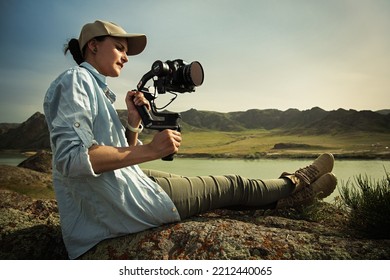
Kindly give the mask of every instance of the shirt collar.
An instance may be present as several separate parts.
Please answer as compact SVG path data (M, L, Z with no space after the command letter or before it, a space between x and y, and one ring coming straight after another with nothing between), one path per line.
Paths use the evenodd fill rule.
M98 72L92 65L87 62L83 62L79 65L84 68L85 68L95 77L102 89L108 99L109 99L111 103L114 103L116 99L116 97L115 93L110 90L106 82L106 76L103 75Z
M106 86L107 86L106 80L106 76L103 75L98 72L92 65L87 62L83 62L79 65L89 70L95 77L97 79L103 84Z

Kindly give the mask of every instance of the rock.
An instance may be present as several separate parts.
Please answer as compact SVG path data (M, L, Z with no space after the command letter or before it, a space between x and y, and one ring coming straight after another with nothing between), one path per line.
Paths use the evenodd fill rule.
M62 239L57 204L55 200L38 200L7 190L0 190L0 259L22 260L67 259L67 254Z
M0 165L0 189L5 189L14 191L18 193L26 194L32 197L39 198L54 198L54 193L53 189L52 176L51 174L45 173L40 172L25 168L4 165Z
M166 225L141 232L103 241L81 257L81 259L207 259L262 259L266 260L283 259L311 260L326 259L365 259L390 259L390 239L373 240L360 237L346 226L347 214L334 205L322 202L314 205L310 216L295 210L245 210L219 209L178 223ZM35 188L47 188L49 174L38 172L20 167L0 166L0 259L66 259L67 255L62 239L57 204L54 199L33 198L17 193L32 181ZM4 189L4 183L10 184L14 180L19 187L12 191Z
M333 228L326 224L290 219L285 217L264 215L264 211L235 211L223 209L215 211L172 225L168 225L142 232L104 241L81 257L81 259L126 259L165 260L170 259L225 260L283 260L287 260L360 259L390 259L390 240L370 240L355 238L345 234L342 230Z
M39 150L35 155L29 157L25 160L21 162L18 166L34 170L39 172L50 173L51 175L52 169L52 153L48 151L43 150Z

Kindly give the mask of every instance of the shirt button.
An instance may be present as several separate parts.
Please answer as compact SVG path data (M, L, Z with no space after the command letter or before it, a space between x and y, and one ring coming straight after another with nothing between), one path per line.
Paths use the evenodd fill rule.
M77 129L78 128L80 127L80 123L79 122L75 122L74 125Z
M176 208L172 208L172 212L176 212L178 210Z

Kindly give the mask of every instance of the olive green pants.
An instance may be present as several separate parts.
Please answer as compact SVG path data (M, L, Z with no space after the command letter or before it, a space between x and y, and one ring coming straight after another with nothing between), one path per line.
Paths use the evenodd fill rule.
M277 201L290 195L295 187L289 179L272 179L268 180L252 179L248 179L238 175L212 176L207 176L187 177L159 171L145 169L144 173L161 186L171 199L175 205L182 219L211 210L220 208L237 207L237 206L263 209L275 207Z

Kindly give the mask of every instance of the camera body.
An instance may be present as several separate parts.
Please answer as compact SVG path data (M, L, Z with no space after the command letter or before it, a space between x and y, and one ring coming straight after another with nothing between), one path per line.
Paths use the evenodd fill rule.
M160 119L158 120L153 119L146 106L137 106L137 109L140 115L145 128L157 130L161 131L167 129L181 131L181 128L179 124L180 113L158 112L155 104L156 94L153 95L145 86L148 81L152 79L154 80L154 87L158 94L162 94L169 92L173 94L178 93L194 92L196 87L201 85L204 80L204 72L201 64L196 61L188 63L181 59L176 59L174 60L168 60L164 62L158 60L153 63L150 71L143 75L137 86L137 90L143 92L144 95L150 103L152 114ZM163 159L164 160L173 160L173 154Z

